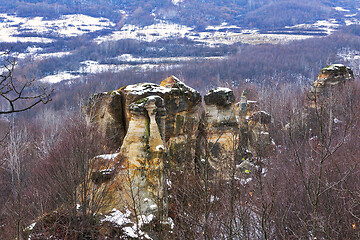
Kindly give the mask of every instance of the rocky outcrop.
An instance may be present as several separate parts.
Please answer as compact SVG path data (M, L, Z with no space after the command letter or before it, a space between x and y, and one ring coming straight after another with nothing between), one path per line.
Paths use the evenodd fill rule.
M109 145L109 149L118 147L116 146L121 146L123 140L126 134L125 112L123 106L123 96L122 92L113 91L111 92L107 92L94 94L89 100L87 104L85 105L84 110L85 113L89 122L96 123L102 133L108 139Z
M337 86L342 85L347 82L350 81L354 80L354 78L353 71L348 67L342 64L334 64L326 67L321 70L318 76L317 80L315 80L311 90L310 91L310 99L313 100L318 96L327 95L329 91L333 86Z
M126 159L125 170L120 173L127 184L121 188L127 193L133 193L127 201L127 203L138 206L138 211L144 214L149 214L163 209L164 196L163 191L163 173L164 167L162 155L163 155L165 142L163 138L165 127L164 123L165 113L164 102L162 98L158 96L148 96L130 104L129 106L130 116L128 132L132 134L127 134L122 145L120 150L119 159L123 157Z
M216 88L209 91L204 97L205 106L204 109L204 136L199 136L206 139L202 139L204 147L202 147L203 153L201 159L208 160L213 170L222 176L228 178L228 173L232 173L229 170L231 167L232 158L230 152L235 150L239 136L238 133L238 125L235 114L235 99L233 91L228 88Z
M113 92L97 94L91 97L85 109L89 122L97 125L104 134L113 136L114 144L119 144L115 149L119 149L110 161L105 159L101 156L92 160L99 163L111 162L103 169L93 169L94 182L98 184L108 184L108 193L111 204L108 206L117 206L117 208L136 205L138 210L142 214L165 212L166 204L163 191L164 169L163 155L166 148L173 151L185 146L185 142L195 143L197 127L200 119L197 111L201 105L201 96L197 91L187 86L175 77L171 76L163 81L160 85L149 83L143 83L125 86ZM173 159L174 164L183 161L182 157ZM107 207L104 212L111 210L111 207ZM107 159L110 155L104 155ZM112 181L106 181L109 177ZM107 169L112 169L111 173ZM117 186L112 186L116 182Z
M111 135L118 149L115 155L106 155L97 157L93 160L99 165L109 162L105 169L93 169L92 174L94 183L100 186L107 185L109 189L107 193L110 204L102 212L110 211L115 205L117 209L135 206L139 214L155 214L162 218L166 218L166 195L164 189L164 171L165 165L170 168L191 168L204 169L204 161L209 163L212 173L220 175L224 179L230 179L235 160L242 170L249 167L249 153L244 150L255 149L256 142L263 141L267 144L271 141L268 135L267 128L271 120L270 116L263 112L256 111L256 102L248 101L245 92L241 98L239 103L235 103L235 97L233 91L228 88L218 88L210 90L204 97L204 104L202 108L202 99L200 93L189 87L175 77L172 76L162 81L160 85L152 83L142 83L123 87L113 92L96 94L91 98L85 109L89 122L97 124L103 133ZM166 152L167 161L163 160ZM234 156L233 152L239 153Z

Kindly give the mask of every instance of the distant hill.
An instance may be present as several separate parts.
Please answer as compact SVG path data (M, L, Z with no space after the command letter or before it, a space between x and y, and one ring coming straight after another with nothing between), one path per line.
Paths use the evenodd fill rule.
M15 13L20 16L41 16L47 18L55 18L61 15L79 13L97 17L105 17L115 22L120 26L126 23L141 25L151 25L157 20L167 20L177 23L202 29L210 25L218 25L224 22L241 26L262 29L271 29L303 23L309 23L330 18L339 19L348 14L350 10L358 11L357 9L360 5L360 0L337 0L333 1L325 0L307 0L303 1L287 0L177 0L66 0L3 0L0 8L0 12Z

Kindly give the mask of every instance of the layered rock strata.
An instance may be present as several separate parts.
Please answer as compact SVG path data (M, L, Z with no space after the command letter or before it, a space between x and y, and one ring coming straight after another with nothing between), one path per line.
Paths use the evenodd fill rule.
M195 133L200 119L197 112L202 103L200 93L180 82L176 77L172 76L163 81L160 85L149 83L142 83L134 85L129 85L109 93L96 94L90 98L89 102L85 109L89 123L95 123L106 136L111 135L114 143L118 143L116 156L111 164L104 169L96 170L97 174L102 173L112 177L106 184L110 185L108 193L111 199L111 206L124 207L135 206L140 214L161 213L162 217L167 203L163 192L164 184L164 157L165 149L179 149L189 143L195 143ZM174 166L180 163L184 158L180 157L173 161ZM105 162L101 156L93 160L100 162ZM105 169L113 169L113 174L109 174ZM193 155L195 147L190 147ZM114 188L113 183L117 182L118 186ZM112 210L109 206L104 211Z
M315 80L311 89L309 93L310 100L313 101L318 97L322 97L324 96L326 97L334 86L337 86L337 89L341 86L347 82L355 80L354 79L353 71L348 67L342 64L334 64L326 67L321 70L319 74L317 79Z
M224 179L229 179L233 174L234 164L239 165L241 171L250 167L243 161L249 159L249 150L257 150L255 146L259 141L270 144L267 131L267 127L271 120L270 116L265 113L256 111L256 102L247 100L246 92L243 94L239 103L235 103L235 97L233 91L228 88L217 88L209 91L204 97L204 107L199 92L187 86L176 77L172 76L162 81L160 85L152 83L143 83L125 86L113 92L96 94L91 98L85 109L89 122L95 123L105 135L110 135L114 144L118 144L116 154L111 160L111 164L93 173L99 185L104 184L109 184L108 198L111 203L104 211L109 211L115 206L117 208L135 206L139 214L156 214L163 218L166 214L166 195L164 191L165 168L170 169L192 169L196 168L204 170L204 163L208 163L212 173L218 175ZM106 162L106 158L100 156L93 161ZM99 177L103 173L107 178ZM102 179L107 181L98 181Z
M230 173L231 164L233 161L231 152L236 151L239 136L238 131L238 123L235 114L235 97L233 91L228 88L217 88L209 91L204 97L205 106L204 109L205 114L204 115L205 139L203 150L205 150L201 159L208 160L213 170L214 170L222 176L231 177L226 173Z

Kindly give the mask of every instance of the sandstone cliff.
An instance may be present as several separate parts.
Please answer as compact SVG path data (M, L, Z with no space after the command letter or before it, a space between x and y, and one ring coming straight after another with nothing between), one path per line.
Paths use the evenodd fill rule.
M170 169L204 169L204 162L208 161L213 175L217 175L225 179L229 179L234 160L239 167L239 173L251 167L251 163L247 161L250 151L254 151L255 156L257 142L261 142L266 145L271 144L267 129L271 118L266 113L257 111L255 107L256 103L252 101L247 101L246 95L242 96L240 103L235 103L235 97L233 91L228 88L218 88L210 90L204 97L204 107L199 92L189 87L175 77L172 76L162 81L160 85L152 83L143 83L125 86L113 92L96 94L90 98L89 102L85 109L89 122L97 124L99 128L109 139L110 143L107 149L111 149L111 144L116 146L117 152L113 157L110 168L114 169L111 175L105 169L97 170L95 175L99 177L103 172L110 179L106 181L98 181L98 185L105 184L110 185L108 193L110 204L102 210L108 213L112 208L123 209L135 205L140 214L158 214L158 218L166 218L166 214L165 173ZM236 151L242 142L241 148L246 149L233 160L230 153ZM109 155L103 155L92 161L105 162ZM241 129L247 134L239 134ZM246 157L247 165L243 166Z

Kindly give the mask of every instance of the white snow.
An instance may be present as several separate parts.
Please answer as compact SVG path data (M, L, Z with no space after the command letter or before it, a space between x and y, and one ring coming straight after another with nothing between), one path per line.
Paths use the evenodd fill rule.
M142 95L148 92L154 93L158 92L159 93L166 93L171 91L171 88L168 88L151 83L140 83L138 84L132 85L128 85L125 89L124 87L124 91L131 91L132 94L138 95Z
M118 155L120 153L117 153L113 154L105 154L97 156L97 158L102 158L106 160L111 160L115 159Z
M151 222L155 217L155 216L151 214L147 216L143 215L139 216L138 221L138 226L135 224L130 220L131 212L130 210L126 209L125 213L122 212L114 208L111 213L102 220L103 221L107 221L115 223L119 225L120 226L127 225L131 225L133 226L128 226L121 228L124 230L125 234L132 238L143 237L146 239L151 239L149 236L142 231L137 228L140 228L144 224Z
M338 28L339 26L338 22L334 19L331 19L327 20L323 20L317 21L317 22L312 25L317 28L323 30L327 32L327 34L330 34Z
M172 185L172 182L168 179L166 179L166 182L169 187L173 186Z
M150 207L150 210L156 210L157 209L157 205L155 204L151 204L153 205L150 205L149 209Z
M328 66L322 69L326 70L335 70L339 68L346 67L342 64L333 64Z
M215 201L216 200L217 201L221 199L218 197L216 197L212 195L210 197L210 201L211 203Z
M51 36L70 37L81 35L87 33L105 29L116 25L106 18L96 18L81 14L67 15L62 15L59 19L51 20L45 20L41 17L25 18L5 13L0 13L0 42L35 42L48 43L55 41L50 37L38 37L40 36L21 37L16 35L23 33L30 34Z
M172 2L174 5L178 5L180 3L185 1L183 0L172 0Z
M184 62L188 61L205 60L219 60L227 58L226 56L221 56L201 57L167 57L155 58L135 57L133 55L129 54L123 54L121 55L111 59L113 59L125 62L129 62L129 63L133 62L138 63L136 62L147 63L155 63L174 62Z
M351 63L354 63L358 65L357 61L358 62L360 58L360 51L348 48L342 48L337 54L337 55L340 59L340 61L342 60L347 61Z
M353 14L350 14L344 16L346 17L353 17L357 15L357 13Z
M346 9L345 9L342 7L335 7L333 8L337 11L346 12L350 12L350 10Z
M216 26L208 26L204 29L209 30L213 30L215 31L227 29L240 29L242 28L235 25L229 25L225 22L220 25Z
M23 53L21 53L15 52L10 55L18 59L24 59L29 58L33 60L42 60L48 58L58 58L73 54L70 52L63 52L45 53L38 53L43 49L39 48L32 48L28 47L28 49Z
M131 214L131 211L127 209L125 213L123 213L120 211L114 208L110 214L111 215L106 216L102 221L107 221L111 222L116 223L121 226L128 223L132 223L130 219L129 218Z
M36 222L33 223L26 228L31 231L32 229L33 231L34 226L35 228Z
M100 170L100 174L101 173L104 175L110 175L115 169L116 168L112 168L110 169L106 169Z
M233 91L229 88L219 87L216 88L209 91L216 93L214 92L221 92L228 93Z
M55 83L60 82L66 80L70 80L74 79L79 78L84 75L90 74L94 74L106 72L119 72L123 71L130 70L141 72L151 70L151 69L168 70L182 66L179 64L139 64L135 65L131 64L122 64L118 65L114 64L99 64L98 62L89 60L87 61L81 62L82 66L76 71L67 71L56 73L57 74L47 76L39 80L44 82Z
M135 25L130 25L128 24L123 26L120 31L115 31L111 34L107 36L103 36L99 37L95 40L98 44L107 41L111 41L123 39L136 39L149 42L175 37L185 37L185 35L189 34L193 28L182 25L170 23L163 21L159 21L161 22L148 26L144 27L140 27Z
M65 71L66 72L61 72L54 75L50 75L40 79L39 81L44 82L53 83L57 83L65 80L69 80L79 78L79 75L71 74L73 73L69 72Z
M252 182L252 178L250 177L251 178L241 179L240 178L240 183L243 185L248 184L251 180Z
M156 146L156 151L164 151L165 149L164 145L160 145Z
M333 119L335 120L333 120L335 124L341 123L342 121L336 118Z

